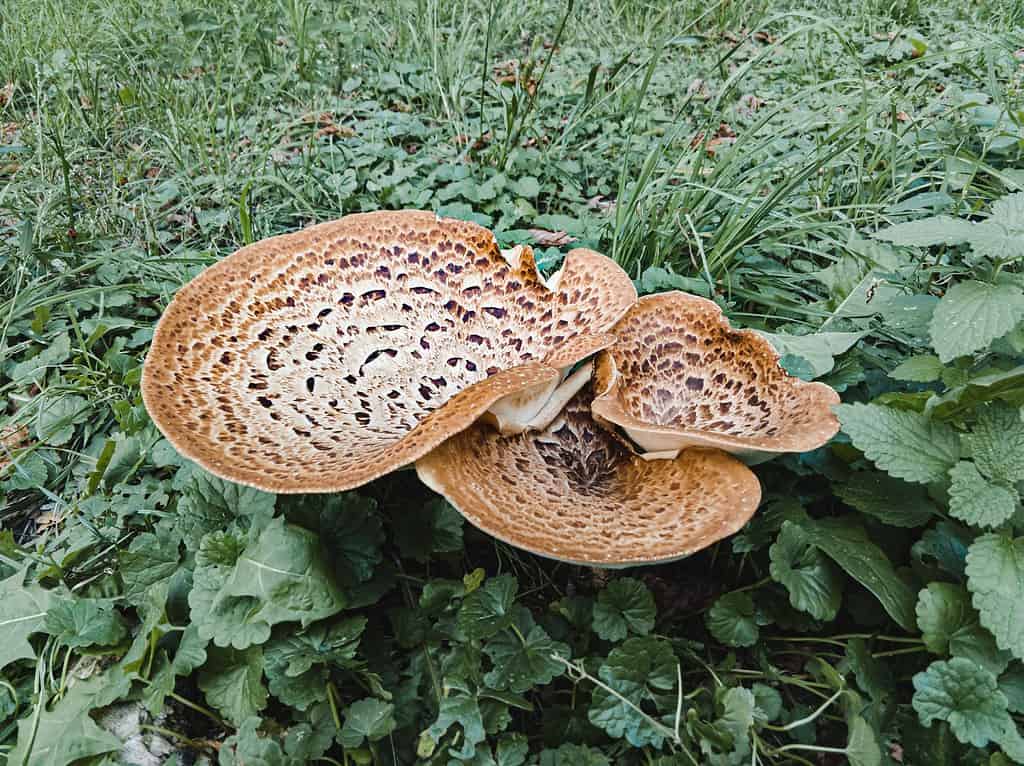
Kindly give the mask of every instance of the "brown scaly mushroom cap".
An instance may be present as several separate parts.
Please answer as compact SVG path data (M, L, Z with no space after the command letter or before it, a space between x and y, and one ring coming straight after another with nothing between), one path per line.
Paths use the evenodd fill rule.
M595 373L594 418L611 428L619 427L647 458L671 457L692 446L715 447L732 453L749 463L759 462L781 452L805 452L825 444L840 428L830 408L841 401L835 391L825 384L806 382L788 375L779 365L777 352L765 338L751 330L734 330L715 302L679 291L643 297L612 330L619 341L599 356Z
M351 489L411 462L494 407L493 422L508 431L544 425L553 405L571 395L560 384L568 368L614 341L606 332L635 301L636 293L627 275L609 259L593 254L569 254L558 291L549 290L538 277L531 251L524 250L516 267L504 260L491 233L476 225L417 211L358 214L250 245L207 269L180 290L161 317L144 367L142 390L147 409L162 432L180 452L222 478L274 492L324 492Z
M441 494L475 526L505 542L543 556L584 565L608 567L661 563L689 555L739 530L754 513L760 501L760 484L750 468L719 450L692 449L671 460L647 461L637 456L591 417L589 386L577 394L545 431L505 436L480 423L452 437L415 464L420 480Z

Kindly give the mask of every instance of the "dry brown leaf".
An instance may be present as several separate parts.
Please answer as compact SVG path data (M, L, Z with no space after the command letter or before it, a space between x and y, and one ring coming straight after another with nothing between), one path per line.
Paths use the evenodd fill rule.
M13 98L15 87L13 82L7 82L0 90L0 107L6 106Z
M543 247L561 247L570 243L577 241L577 238L573 237L564 231L550 231L542 229L532 228L527 230L535 241L538 246Z

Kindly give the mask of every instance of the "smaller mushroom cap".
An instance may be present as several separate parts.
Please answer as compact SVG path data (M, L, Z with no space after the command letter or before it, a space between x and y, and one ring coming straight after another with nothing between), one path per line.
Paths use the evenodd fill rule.
M760 501L760 483L749 468L724 452L710 449L689 449L673 460L647 461L637 456L592 419L589 386L576 395L546 431L503 436L481 422L449 439L415 464L421 480L448 499L473 525L505 542L546 557L590 566L613 567L660 563L687 556L737 531L752 516Z
M783 452L805 452L825 444L840 429L831 407L840 401L835 391L824 383L804 381L786 374L771 343L753 330L734 330L715 302L678 291L643 297L612 330L619 340L599 356L595 374L594 418L611 429L618 427L650 458L672 457L688 447L715 447L729 452L752 464Z

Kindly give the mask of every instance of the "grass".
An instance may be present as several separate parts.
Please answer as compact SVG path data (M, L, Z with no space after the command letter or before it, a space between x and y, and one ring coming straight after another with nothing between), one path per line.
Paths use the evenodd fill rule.
M853 5L845 2L606 0L509 4L485 0L382 0L372 5L309 0L226 2L8 0L0 5L0 396L0 468L18 458L0 482L2 527L56 578L82 593L115 586L114 560L136 533L168 513L169 496L147 490L156 440L138 396L140 368L156 317L179 286L216 259L260 238L361 210L416 207L472 218L493 228L504 243L531 242L530 228L564 233L615 258L647 291L679 285L719 297L741 324L797 332L842 328L849 264L871 260L866 234L892 223L938 212L971 217L1007 193L1023 189L1024 2L877 0ZM556 576L533 560L475 537L488 553L467 553L467 563L498 561L543 593L554 593ZM938 260L927 270L901 272L906 289L931 290L966 268ZM744 583L725 555L709 564L728 586ZM541 263L553 268L564 249L540 247ZM872 327L870 339L890 341L886 328ZM48 358L53 374L31 371ZM0 733L10 743L13 722Z

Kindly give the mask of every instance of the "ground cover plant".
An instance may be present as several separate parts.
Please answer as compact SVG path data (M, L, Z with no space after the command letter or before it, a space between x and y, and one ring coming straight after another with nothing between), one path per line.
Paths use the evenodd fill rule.
M0 8L0 574L0 754L8 763L437 764L1024 764L1024 523L1019 492L1024 475L1024 171L1021 161L1024 8L1013 2L630 2L380 0L372 6L305 0L234 2L4 2ZM477 531L406 471L336 496L273 496L218 480L178 456L150 422L139 396L141 367L156 319L175 291L204 267L248 242L348 213L407 207L432 209L491 227L503 245L532 244L549 272L574 245L614 256L645 294L678 289L716 299L735 325L764 330L791 374L840 390L842 431L827 447L757 465L765 502L742 532L684 561L614 572L553 563L512 549Z

